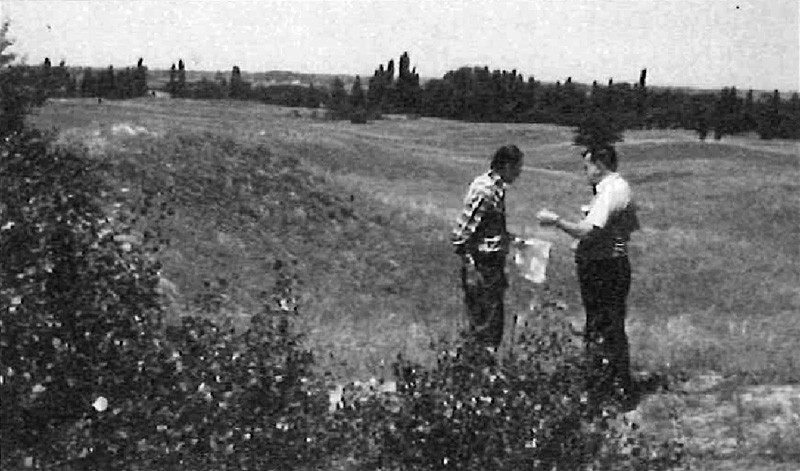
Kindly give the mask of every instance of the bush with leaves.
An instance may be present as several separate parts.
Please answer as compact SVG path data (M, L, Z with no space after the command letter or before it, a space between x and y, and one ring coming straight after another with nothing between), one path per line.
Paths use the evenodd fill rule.
M300 337L292 333L291 322L296 313L289 285L291 278L281 274L279 283L270 299L265 300L265 309L253 316L250 327L243 332L236 332L229 321L216 322L197 317L184 317L180 324L168 327L166 336L159 340L158 348L141 360L140 379L146 383L138 400L124 402L95 418L95 424L107 432L93 435L81 445L82 449L104 449L114 454L109 464L135 464L157 469L175 467L197 469L216 469L227 467L238 469L296 469L326 458L323 416L328 406L327 394L312 374L313 357L299 346Z
M280 263L275 291L266 294L265 309L252 317L249 329L236 333L229 322L215 322L191 317L165 329L158 289L159 265L152 252L158 248L158 237L132 243L131 220L125 222L104 213L103 184L92 163L74 152L52 146L48 136L26 130L4 140L0 152L0 244L3 263L0 272L0 437L3 467L33 466L70 468L189 466L219 469L222 465L245 469L292 469L325 458L325 412L328 406L327 389L310 374L313 360L291 328L296 309L292 292L294 280Z
M50 434L64 426L91 415L92 405L99 395L129 397L138 375L138 359L151 348L153 334L160 321L160 308L157 290L158 265L142 248L119 243L115 238L125 228L109 220L100 209L99 190L102 185L87 161L65 150L49 148L49 137L33 131L25 131L5 138L0 149L0 246L3 262L0 277L0 371L2 375L2 447L39 447L52 445Z
M135 234L135 215L152 218L153 205L166 196L144 192L141 207L106 214L109 193L93 163L74 151L53 147L48 136L26 131L6 137L0 145L0 403L0 440L2 467L185 469L307 469L331 460L349 459L361 466L386 469L588 469L658 469L674 465L681 448L672 442L656 448L618 420L613 404L591 404L586 393L592 382L570 328L556 317L554 302L546 302L535 326L525 331L510 353L499 357L466 341L456 345L439 345L438 365L430 370L400 359L397 364L398 391L348 391L339 409L329 412L328 384L313 371L314 359L293 327L297 313L294 267L277 262L274 290L263 293L263 309L252 316L246 328L234 330L234 319L189 317L165 327L159 294L158 233Z
M583 146L589 149L596 149L619 142L623 140L622 135L624 128L613 115L598 108L588 111L579 122L574 139L574 144Z
M681 462L680 445L672 442L653 445L650 439L641 435L617 413L619 407L612 401L594 402L587 393L593 383L593 375L587 369L570 327L553 313L553 305L548 305L535 327L527 330L511 352L501 357L464 339L459 345L440 344L437 367L426 369L401 359L396 365L399 381L397 394L378 393L357 396L343 403L337 412L340 436L352 436L353 454L365 469L415 470L617 469L671 469Z

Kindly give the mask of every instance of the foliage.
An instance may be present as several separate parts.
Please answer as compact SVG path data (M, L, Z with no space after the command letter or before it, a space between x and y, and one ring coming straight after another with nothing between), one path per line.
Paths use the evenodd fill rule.
M420 86L420 79L415 68L411 69L409 52L404 52L399 59L398 74L396 80L394 74L394 59L390 60L385 70L382 63L375 71L373 77L369 78L366 105L371 109L383 113L412 113L419 110L422 98L422 90Z
M281 85L259 86L253 91L264 103L294 107L319 108L321 103L327 100L327 96L324 90L316 89L312 84L308 87L300 85Z
M246 82L242 79L240 68L238 66L234 66L231 73L229 95L231 98L238 99L247 99L250 89L250 83Z
M36 69L12 65L16 55L8 50L13 44L13 40L8 33L10 24L7 20L0 27L0 140L9 135L21 131L24 125L24 117L30 107L40 105L45 99L42 86L42 74Z
M8 135L21 131L24 124L25 115L29 107L42 101L36 94L34 89L25 83L29 83L23 68L12 67L0 69L0 140Z
M428 370L400 358L395 365L398 382L397 394L388 393L377 384L344 395L336 414L337 431L366 469L473 470L496 469L672 469L682 461L681 445L670 441L657 445L619 417L615 404L594 402L586 393L591 387L593 375L587 372L568 326L557 318L544 312L540 326L527 330L509 354L501 357L473 344L466 338L457 344L439 344L437 367Z
M0 67L4 67L15 59L16 55L8 50L13 44L13 39L9 36L10 22L5 20L0 27Z
M293 267L277 261L274 290L263 293L263 306L243 329L234 329L234 320L219 312L213 296L203 298L215 319L187 316L165 327L159 287L160 234L136 233L137 218L158 218L168 198L161 189L148 188L140 206L107 212L105 203L115 192L105 186L98 166L73 151L51 146L48 136L25 131L6 140L2 146L0 236L4 264L0 273L0 389L2 396L0 435L3 467L109 468L294 469L312 467L327 460L351 459L364 466L425 469L508 469L522 465L545 466L572 457L572 464L655 466L660 463L618 450L620 442L644 454L648 447L638 437L618 431L609 416L597 418L586 400L586 376L567 328L545 313L542 328L526 333L513 352L503 360L468 343L440 346L439 366L428 371L401 358L395 366L400 386L398 392L348 394L339 410L329 411L328 384L314 370L314 358L293 328L298 314ZM282 174L277 192L289 192L293 185L290 174Z
M143 59L139 58L136 68L127 67L123 70L116 71L112 65L104 70L94 71L90 68L84 69L79 85L75 84L71 94L64 89L60 91L54 90L49 94L53 96L78 96L78 89L81 97L99 97L113 99L127 99L145 96L147 92L147 68L143 63ZM69 79L75 81L74 77Z
M487 67L460 67L422 85L416 67L412 68L408 51L399 56L397 75L394 59L377 67L364 92L359 76L349 95L340 79L336 78L326 90L294 85L258 86L244 80L238 66L234 66L229 81L204 79L187 84L185 65L182 59L171 67L166 88L173 96L202 99L234 98L297 107L316 107L326 102L330 119L347 119L359 123L379 118L382 113L398 113L484 122L534 122L579 127L594 121L598 107L615 123L614 134L628 129L679 128L696 130L702 141L711 130L718 141L727 135L755 132L763 139L800 139L800 108L796 94L790 100L782 99L778 91L753 99L753 89L742 100L735 87L724 87L718 94L695 90L653 89L646 87L646 69L641 70L637 84L609 80L607 86L578 84L569 77L563 82L541 83L531 76L527 79L515 69L491 70ZM68 72L63 64L53 68L47 67L25 67L26 80L40 100L48 96L72 97L77 96L122 99L143 96L147 93L146 70L140 59L135 69L95 71L86 68L78 85L78 74ZM6 21L0 28L0 66L13 62L14 55L6 50L12 45Z
M133 211L122 211L113 218L103 212L101 199L108 194L91 163L68 150L51 147L47 136L27 131L5 139L1 152L0 245L4 262L0 276L0 389L2 393L0 441L4 466L85 467L142 466L219 466L225 464L241 468L293 468L324 456L318 451L320 414L327 408L327 392L309 376L314 357L300 347L300 338L291 332L294 315L293 279L280 262L274 268L281 273L272 293L265 293L265 310L252 316L249 328L237 334L228 323L189 317L164 330L158 286L159 265L153 254L159 245L158 237L138 239L131 229ZM152 203L146 203L134 213L153 218Z
M355 109L366 108L366 99L361 82L360 77L356 75L356 78L351 88L351 91L349 95L349 105Z
M596 149L622 141L622 128L610 114L598 109L595 109L584 117L577 128L574 140L574 144L582 146L591 149Z
M342 80L338 78L333 80L326 104L327 109L326 118L333 120L349 120L354 124L366 124L369 119L378 119L380 115L378 108L371 108L367 102L367 97L364 92L361 84L360 77L356 77L349 95L346 91Z
M86 161L64 150L48 149L48 139L38 133L25 131L5 139L1 152L2 202L0 244L4 261L0 284L0 326L2 337L3 445L30 447L51 445L49 434L75 421L87 418L97 393L125 398L136 389L139 355L150 350L150 332L158 326L160 309L156 290L158 265L143 248L117 242L114 237L124 232L124 225L105 216L98 202L100 183Z

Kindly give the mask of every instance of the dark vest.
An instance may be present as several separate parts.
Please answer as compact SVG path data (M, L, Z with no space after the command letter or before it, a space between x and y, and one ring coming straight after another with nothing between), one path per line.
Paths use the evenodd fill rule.
M632 203L622 211L612 214L604 228L595 228L590 235L579 242L575 255L577 261L588 260L600 260L619 257L626 257L628 253L627 246L632 232L639 229L639 222L636 214L635 205Z
M486 213L476 229L474 236L477 245L476 250L480 252L508 252L508 242L504 198L504 194L498 203L497 207Z

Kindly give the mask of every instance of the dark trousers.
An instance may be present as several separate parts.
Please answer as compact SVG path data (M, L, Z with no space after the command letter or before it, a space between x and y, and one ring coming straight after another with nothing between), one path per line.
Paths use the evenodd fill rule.
M471 268L466 265L462 266L461 274L470 334L478 343L489 346L497 347L501 344L504 327L504 293L508 285L505 273L505 253L497 254L479 254L474 256L476 268ZM481 274L482 282L476 283L471 281L468 271L475 269Z
M631 393L631 385L629 346L625 330L626 302L631 282L631 269L627 256L600 260L584 260L578 262L577 270L586 317L585 340L594 382L592 389L602 395L612 394L621 387L627 395Z

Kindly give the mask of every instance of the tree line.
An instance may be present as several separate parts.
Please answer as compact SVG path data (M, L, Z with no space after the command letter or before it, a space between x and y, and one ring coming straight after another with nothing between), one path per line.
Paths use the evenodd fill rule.
M415 71L409 74L402 64L397 80L393 80L391 60L386 70L381 65L369 83L365 107L383 112L409 112L426 116L481 122L516 122L549 123L581 128L594 124L602 125L612 133L620 133L626 129L660 129L683 128L697 131L699 138L704 139L711 134L716 140L725 135L754 132L764 139L800 139L800 98L796 92L787 100L782 98L778 90L757 95L751 89L743 95L734 87L727 87L716 93L647 87L647 69L642 69L637 83L616 82L612 79L602 85L595 81L591 85L575 83L570 76L563 82L543 83L532 76L526 78L515 70L491 70L487 67L464 67L447 72L441 79L430 80L421 87ZM407 64L407 54L403 55L401 62Z
M213 80L203 77L200 81L187 82L185 64L182 59L171 66L165 90L173 97L196 99L227 99L250 100L285 106L317 108L324 105L332 119L350 119L354 122L365 122L390 112L480 122L550 123L579 128L601 124L615 140L625 129L670 129L679 128L695 130L702 141L710 136L718 140L727 135L753 132L763 139L800 139L800 98L796 92L787 100L777 91L757 94L751 89L743 94L734 87L726 87L716 93L649 87L646 82L647 70L643 68L637 83L617 82L610 78L605 85L594 81L591 85L574 82L570 76L564 82L544 83L532 76L527 77L515 70L490 70L488 66L459 68L422 84L408 53L403 52L396 67L393 59L379 66L365 83L358 75L348 91L339 77L326 86L302 85L254 85L243 78L239 67L234 65L229 74L217 73ZM12 66L7 70L23 77L22 82L30 84L30 95L41 101L45 97L92 97L118 99L140 97L148 94L147 69L140 58L135 66L116 71L113 66L99 71L89 68L72 73L63 61L55 68L47 57L41 66Z
M52 66L51 60L46 57L40 66L17 65L9 66L5 73L14 74L19 77L18 82L25 83L34 90L37 95L44 97L69 98L76 97L94 97L114 99L125 99L145 96L148 92L147 69L140 57L135 67L127 67L121 70L115 70L114 66L110 65L105 69L84 68L78 71L69 69L63 60L56 66Z

